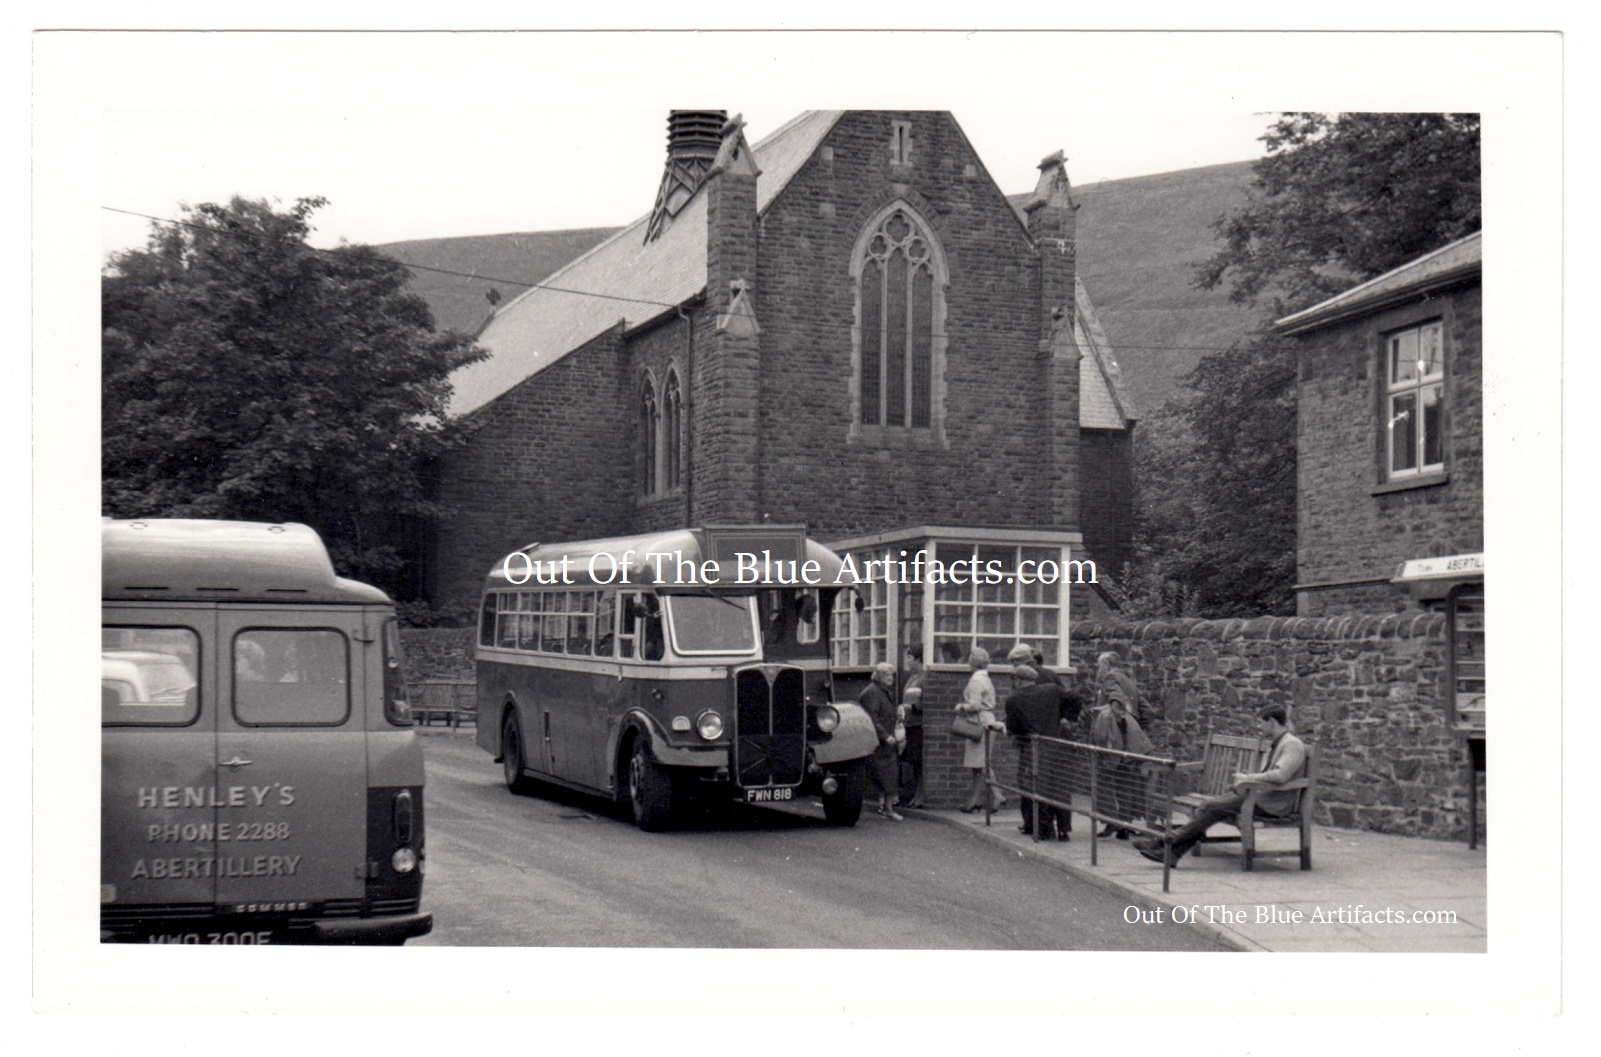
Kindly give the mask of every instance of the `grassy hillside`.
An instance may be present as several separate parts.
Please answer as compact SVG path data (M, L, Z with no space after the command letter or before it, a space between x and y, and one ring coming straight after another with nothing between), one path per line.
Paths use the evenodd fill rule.
M1173 393L1179 380L1210 347L1226 346L1244 334L1260 312L1232 304L1223 290L1199 291L1191 285L1194 266L1216 251L1212 220L1243 203L1251 162L1239 162L1074 187L1074 200L1082 204L1077 217L1078 269L1122 367L1122 380L1141 417L1150 417Z
M521 284L538 283L615 232L615 227L417 240L380 245L373 248L413 267L411 290L426 300L433 311L438 328L476 333L487 319L492 307L486 296L492 288L498 291L504 304L527 288ZM463 276L416 269L416 265L467 274Z
M1123 384L1141 417L1150 417L1174 393L1178 380L1209 347L1225 346L1242 336L1259 314L1231 303L1223 291L1202 292L1191 286L1194 265L1214 253L1213 219L1240 204L1250 177L1250 161L1098 183L1073 189L1080 206L1077 220L1078 268L1121 365ZM468 278L414 270L412 289L430 303L439 326L475 333L488 318L491 307L485 296L493 287L507 301L525 289L519 283L539 282L616 231L613 227L408 241L375 247L404 262L482 277Z

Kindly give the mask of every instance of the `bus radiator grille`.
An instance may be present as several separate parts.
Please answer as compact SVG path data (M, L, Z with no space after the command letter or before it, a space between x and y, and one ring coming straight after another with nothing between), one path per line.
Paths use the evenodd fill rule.
M805 719L805 692L803 674L799 669L765 666L739 671L736 678L735 766L739 784L743 787L799 784L804 776L806 744Z

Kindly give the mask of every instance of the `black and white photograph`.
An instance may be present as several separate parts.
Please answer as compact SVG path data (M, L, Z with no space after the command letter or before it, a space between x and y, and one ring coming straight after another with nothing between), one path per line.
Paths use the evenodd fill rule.
M1559 923L1560 681L1561 404L1562 36L1552 33L656 32L40 32L33 35L34 561L68 576L60 598L35 597L33 1002L36 1011L328 1013L434 1008L603 1016L620 986L637 1014L721 1002L740 1015L1005 1014L1018 993L1033 1018L1218 1010L1200 979L1251 978L1282 1013L1556 1012ZM99 584L101 723L40 700L80 701Z

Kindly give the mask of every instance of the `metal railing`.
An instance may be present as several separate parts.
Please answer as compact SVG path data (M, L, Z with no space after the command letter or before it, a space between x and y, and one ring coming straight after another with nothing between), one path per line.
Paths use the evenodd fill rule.
M990 788L1032 803L1033 840L1040 841L1047 827L1041 825L1041 805L1061 814L1063 824L1074 813L1090 819L1091 865L1098 865L1098 823L1150 837L1165 838L1172 832L1173 800L1178 779L1177 760L1131 753L1045 736L1013 737L1018 756L1015 784L1000 779L993 766L991 739L986 738L985 781ZM1168 892L1171 867L1163 861L1163 890ZM1024 818L1030 818L1030 806L1025 803ZM993 816L986 812L986 825Z

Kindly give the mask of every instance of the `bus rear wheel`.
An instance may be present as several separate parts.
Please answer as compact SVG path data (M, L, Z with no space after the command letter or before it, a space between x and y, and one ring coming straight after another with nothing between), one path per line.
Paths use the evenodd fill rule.
M667 828L672 812L673 784L671 775L651 758L648 735L639 734L633 742L628 771L629 795L635 823L643 831L656 832Z
M507 787L513 794L524 795L531 791L532 783L524 774L525 760L524 745L518 719L515 713L508 713L503 723L501 744L504 780Z
M853 826L858 820L862 809L865 790L865 764L861 761L857 761L846 768L838 777L838 786L835 792L821 796L825 819L829 824L844 827Z

